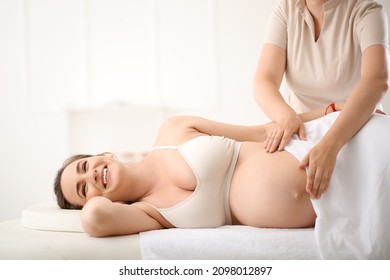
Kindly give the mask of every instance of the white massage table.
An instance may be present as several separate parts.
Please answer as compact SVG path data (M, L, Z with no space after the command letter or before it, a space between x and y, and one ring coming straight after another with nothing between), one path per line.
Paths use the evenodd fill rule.
M94 238L83 232L79 218L80 210L60 210L53 201L35 205L23 211L20 219L7 221L0 223L0 259L14 260L19 259L37 259L41 260L60 259L72 259L76 260L85 259L91 260L100 259L106 260L113 259L185 259L189 260L196 259L294 259L299 260L320 258L312 228L306 229L263 229L241 226L226 226L214 229L172 229L153 231L132 235L102 238Z

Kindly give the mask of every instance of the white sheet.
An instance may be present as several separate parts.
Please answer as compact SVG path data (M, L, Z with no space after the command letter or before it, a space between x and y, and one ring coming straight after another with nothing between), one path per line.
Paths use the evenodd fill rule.
M34 230L23 227L19 219L0 223L0 259L22 259L29 260L36 259L40 260L59 259L87 259L91 260L124 259L181 259L185 260L210 259L319 259L319 254L312 229L263 229L239 226L227 226L215 229L172 229L147 232L135 235L101 238L94 238L85 233Z
M316 239L322 257L328 259L390 259L390 140L390 117L375 114L371 119L339 153L328 191L318 200L312 200L317 216L315 231ZM315 121L305 124L308 141L292 140L285 149L293 154L301 161L308 151L322 136L337 118L340 113L334 113Z
M182 259L180 260L217 259L223 260L230 259L293 259L297 260L308 259L318 259L320 258L314 235L314 231L312 228L306 229L267 229L242 226L224 226L219 228L211 229L175 229L161 230L145 232L140 234L141 250L144 259L154 260L161 259Z

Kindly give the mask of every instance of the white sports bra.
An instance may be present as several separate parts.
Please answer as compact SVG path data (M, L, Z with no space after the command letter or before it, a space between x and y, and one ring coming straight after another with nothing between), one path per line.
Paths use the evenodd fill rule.
M152 150L161 149L177 149L183 157L194 173L197 181L197 185L193 193L186 199L172 207L166 208L158 208L148 203L153 207L168 221L175 227L184 228L195 228L216 227L232 223L229 204L229 196L231 179L234 171L240 149L241 143L231 139L218 136L200 136L189 140L178 146L163 146L153 147Z

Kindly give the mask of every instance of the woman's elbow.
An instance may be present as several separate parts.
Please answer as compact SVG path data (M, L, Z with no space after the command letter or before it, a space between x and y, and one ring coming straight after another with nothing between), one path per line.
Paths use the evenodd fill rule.
M380 95L380 97L379 95L380 100L384 97L389 89L390 81L388 76L387 76L385 77L384 77L377 82L378 87L378 91Z
M107 216L106 205L108 199L101 197L95 197L90 200L83 208L81 214L81 222L85 232L91 235L96 237L100 237L107 236L107 230L106 232L107 223L106 225L107 220Z
M383 85L383 89L384 95L386 94L389 89L390 85L390 76L386 76L386 78L384 80Z
M390 72L389 74L390 68L389 70L390 65L386 67L386 71L383 71L383 74L381 76L380 83L383 94L384 95L386 94L390 87Z
M380 101L386 94L390 87L390 76L386 75L380 75L382 76L372 77L366 81L369 86L368 88L368 92L373 93L375 93L376 97L376 98L380 98L376 101Z
M387 92L390 86L390 78L389 71L383 71L381 74L374 77L374 82L379 90L383 95Z

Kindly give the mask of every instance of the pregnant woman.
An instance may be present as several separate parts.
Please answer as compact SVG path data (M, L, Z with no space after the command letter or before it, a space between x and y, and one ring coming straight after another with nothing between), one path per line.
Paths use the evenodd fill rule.
M154 146L146 158L136 163L126 163L118 160L110 154L92 156L86 155L79 155L69 158L58 172L55 191L61 208L82 208L82 221L86 231L96 236L122 235L163 228L178 227L198 228L207 227L216 227L228 224L240 224L261 227L312 227L316 216L308 194L305 189L306 170L298 168L299 161L287 151L275 153L267 153L263 146L268 130L273 125L243 126L220 123L197 117L171 117L164 122L159 131ZM304 114L301 117L307 120L323 115L324 109Z
M197 117L174 117L167 120L160 128L154 146L144 159L135 163L120 162L111 154L74 156L67 160L58 172L55 183L55 190L59 207L82 209L82 223L86 232L96 236L126 235L151 230L176 227L183 228L194 228L217 227L225 225L245 225L259 227L297 228L317 226L319 237L323 233L323 246L331 252L336 252L328 242L333 234L329 229L345 230L351 237L363 233L363 239L378 241L381 237L388 238L390 231L382 216L390 214L390 208L377 210L374 206L389 205L390 149L385 149L388 138L383 137L390 129L390 118L376 114L340 153L335 169L334 182L329 185L329 190L319 200L315 189L306 189L306 171L299 164L308 150L322 137L337 118L340 113L323 114L334 109L323 108L299 115L306 124L307 141L292 139L284 151L269 153L263 148L267 133L272 130L274 123L256 126L242 126L220 123ZM353 226L364 225L364 221L373 222L380 221L379 236L375 232L378 224L368 225L357 231ZM330 107L340 111L342 103ZM380 245L381 251L390 252L386 246ZM348 221L339 221L344 215ZM359 246L352 242L354 250ZM329 230L326 234L320 228ZM380 217L375 217L375 213L380 213ZM372 162L370 156L376 156ZM371 203L369 194L373 195ZM369 229L369 237L365 232ZM360 181L363 185L360 191Z

